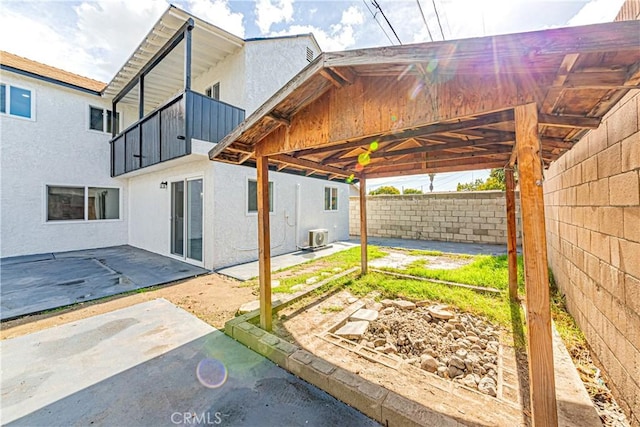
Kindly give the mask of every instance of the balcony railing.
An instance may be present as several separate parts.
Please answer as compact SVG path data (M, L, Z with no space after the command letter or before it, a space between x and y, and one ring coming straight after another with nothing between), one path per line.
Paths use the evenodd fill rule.
M214 143L218 142L244 120L245 112L241 109L188 90L173 98L130 126L110 141L111 149L111 176L117 176L169 160L191 154L191 139L193 138Z

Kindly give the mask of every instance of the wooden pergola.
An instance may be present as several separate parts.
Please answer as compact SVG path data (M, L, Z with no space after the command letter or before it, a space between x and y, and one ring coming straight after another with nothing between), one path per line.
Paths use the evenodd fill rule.
M524 249L530 391L534 426L557 426L543 193L543 169L572 147L588 130L597 128L606 112L630 90L640 88L640 21L630 21L479 38L328 53L323 53L209 152L211 160L255 166L257 170L258 200L260 307L260 326L270 331L272 314L268 190L268 171L275 170L334 180L357 179L360 183L362 274L367 274L366 179L373 178L505 167L506 173L510 296L516 298L516 235L513 167L517 164L520 188Z

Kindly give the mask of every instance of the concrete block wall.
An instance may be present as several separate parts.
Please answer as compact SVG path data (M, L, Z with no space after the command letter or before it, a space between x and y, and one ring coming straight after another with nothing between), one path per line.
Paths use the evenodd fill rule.
M367 211L368 235L374 237L382 237L474 243L506 244L506 210L505 193L500 191L432 193L421 195L380 195L367 197ZM358 197L350 197L350 235L360 235L360 210ZM518 235L518 244L520 244L519 196L516 192L516 208Z
M565 293L569 310L584 332L596 362L603 370L615 397L628 416L632 426L640 426L640 169L640 94L636 91L623 98L605 118L599 128L588 133L569 151L552 164L546 173L544 188L549 263L560 289Z

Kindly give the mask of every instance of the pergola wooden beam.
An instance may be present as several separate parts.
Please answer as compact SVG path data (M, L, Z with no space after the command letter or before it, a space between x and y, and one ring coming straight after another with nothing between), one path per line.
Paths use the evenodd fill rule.
M515 184L514 169L510 167L504 167L506 189L505 193L506 203L507 235L508 278L509 297L511 301L517 301L518 297L517 259L517 239L516 216Z
M523 234L523 247L524 253L527 319L527 327L530 392L533 426L557 426L558 422L555 389L553 350L551 327L550 302L543 192L542 184L543 180L541 153L541 146L538 133L537 107L535 103L515 107L517 159L519 176Z
M260 327L267 331L271 331L272 325L271 273L270 234L269 184L268 170L268 158L261 156L256 159L257 181L257 198L258 220L258 240L259 254L258 252L259 270L260 306Z
M403 130L386 135L380 134L337 144L314 148L300 150L296 152L296 157L301 157L323 153L356 148L364 146L374 142L382 143L386 142L401 141L409 138L462 130L475 128L493 124L501 123L513 120L513 115L511 111L499 111L501 112L491 113L481 117L458 121L450 123L443 123L429 124L422 126Z
M547 114L539 114L539 124L542 125L560 127L590 129L597 129L601 122L601 118L576 116L557 115Z
M366 203L366 179L364 175L360 175L359 186L359 195L360 217L360 234L361 256L361 275L367 274L368 270L367 235L367 226Z
M629 50L637 50L638 25L636 21L613 22L615 23L588 25L579 27L550 29L526 33L477 38L466 41L465 50L455 50L448 42L436 42L429 45L428 53L430 58L445 58L447 62L481 60L488 58L500 58L501 63L510 58L537 57L548 55L560 55L573 52L588 53ZM426 62L422 53L413 45L395 46L392 51L387 48L368 49L365 56L362 49L339 52L331 52L326 55L325 66L332 67L362 65L379 65L391 63L395 65L408 65Z
M279 155L274 155L270 157L273 160L282 163L298 166L312 170L317 171L325 172L331 174L346 177L350 176L353 172L349 170L345 169L345 170L330 166L323 165L303 159L296 158L288 155L281 154Z

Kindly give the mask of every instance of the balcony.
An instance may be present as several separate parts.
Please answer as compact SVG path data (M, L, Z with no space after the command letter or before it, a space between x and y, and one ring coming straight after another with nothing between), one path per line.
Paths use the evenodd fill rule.
M189 90L185 90L138 121L130 126L110 141L111 159L111 176L116 177L146 167L191 154L192 138L213 143L217 143L240 123L244 120L245 111L241 109Z

